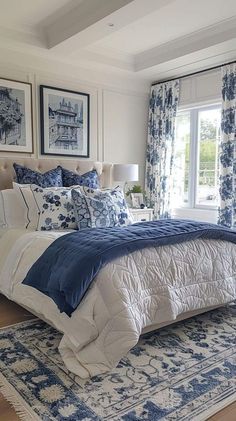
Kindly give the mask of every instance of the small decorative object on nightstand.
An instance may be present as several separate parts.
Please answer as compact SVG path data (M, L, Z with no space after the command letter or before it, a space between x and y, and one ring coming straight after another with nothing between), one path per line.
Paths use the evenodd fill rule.
M151 221L153 220L153 209L151 208L146 208L142 209L138 208L129 208L130 211L132 216L133 216L134 222L138 222Z

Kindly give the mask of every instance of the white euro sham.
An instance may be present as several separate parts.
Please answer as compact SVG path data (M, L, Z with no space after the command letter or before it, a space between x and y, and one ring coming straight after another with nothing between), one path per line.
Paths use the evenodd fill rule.
M26 228L28 222L27 215L27 211L20 200L14 189L8 189L0 191L0 228L3 229Z

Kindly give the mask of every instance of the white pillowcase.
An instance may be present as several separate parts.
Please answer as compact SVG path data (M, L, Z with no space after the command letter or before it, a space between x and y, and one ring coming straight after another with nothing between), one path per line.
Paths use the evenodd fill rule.
M44 211L42 215L43 208L41 211L41 205L42 199L39 200L40 195L36 192L34 195L32 190L39 186L28 184L19 184L13 181L13 187L17 194L21 202L21 204L24 208L27 216L27 221L26 228L32 230L41 230L40 226L45 228L45 224L43 222L43 218L45 213ZM67 191L71 192L72 188L78 188L81 186L72 186L70 187L54 187L40 188L43 190L43 194L46 194L46 192L54 192ZM47 212L47 217L50 218L52 217L48 214L53 212L49 210ZM58 222L53 215L53 219L54 223ZM58 229L55 224L55 228L50 229ZM76 224L71 224L73 225L73 229ZM57 213L60 211L57 209ZM36 196L38 198L36 201ZM55 208L53 213L54 215Z
M22 207L24 208L27 216L27 220L26 227L28 229L35 230L37 229L38 219L38 208L36 202L32 193L31 186L30 184L19 184L15 182L13 182L13 187L16 193L17 194Z
M0 228L3 229L24 228L28 225L27 213L25 208L19 198L14 189L8 189L0 191Z
M38 209L38 219L37 230L47 231L54 230L77 229L77 222L76 222L74 206L72 202L71 193L72 189L68 188L42 188L35 185L31 185L31 189L37 205Z

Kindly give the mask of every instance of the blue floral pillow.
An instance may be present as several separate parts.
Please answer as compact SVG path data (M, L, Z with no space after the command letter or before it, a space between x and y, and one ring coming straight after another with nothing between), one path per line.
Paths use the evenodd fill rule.
M123 191L120 187L112 188L114 189L105 189L101 190L97 189L92 189L85 187L81 187L81 192L87 196L96 198L98 200L104 199L104 197L108 197L115 207L118 218L118 225L121 226L129 225L133 223L133 219L126 202Z
M81 175L74 173L73 172L63 168L64 167L60 167L62 171L62 177L63 185L64 187L68 187L77 185L86 186L95 189L99 188L100 182L99 184L99 179L98 174L96 170L92 170L88 172Z
M35 185L31 185L31 190L33 194L38 210L38 221L36 229L44 231L56 230L73 229L77 229L77 224L75 216L74 207L72 202L71 193L71 189L62 188L48 189L44 189L40 187Z
M79 229L91 228L100 227L113 227L118 225L118 219L115 207L110 198L106 197L97 199L94 197L89 197L81 193L79 189L78 190L72 189L72 197L74 205L77 222Z
M16 173L17 183L22 184L34 184L39 186L43 188L48 187L60 187L63 185L62 182L62 171L60 166L49 171L43 174L25 167L15 163L13 165L14 168Z

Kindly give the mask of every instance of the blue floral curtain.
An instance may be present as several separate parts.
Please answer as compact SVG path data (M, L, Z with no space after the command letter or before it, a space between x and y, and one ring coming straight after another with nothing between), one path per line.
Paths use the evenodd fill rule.
M227 65L222 67L222 110L221 127L220 160L220 201L219 218L218 223L228 227L236 227L236 64Z
M147 145L146 172L145 187L148 204L154 208L154 219L166 218L170 217L171 207L172 183L173 158L174 150L174 143L175 121L179 98L179 80L175 80L155 85L151 88L151 92L149 108L148 140Z

